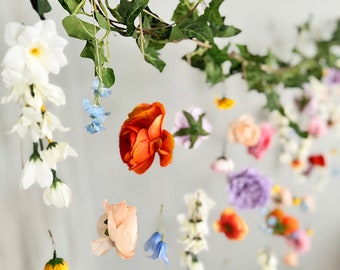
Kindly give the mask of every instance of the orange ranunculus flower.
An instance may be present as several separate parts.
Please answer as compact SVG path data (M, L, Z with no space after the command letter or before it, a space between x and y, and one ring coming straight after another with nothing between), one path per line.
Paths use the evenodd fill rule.
M285 229L284 228L283 234L284 236L288 236L293 233L296 232L299 228L299 224L298 220L294 217L290 216L285 216L282 221L282 225L283 225Z
M248 231L248 227L244 220L239 216L236 214L234 210L230 208L227 208L221 213L220 220L214 222L214 227L217 232L223 232L226 236L228 238L232 240L243 240L246 235L247 235Z
M172 156L174 145L174 140L172 134L162 128L165 112L164 106L160 102L155 102L151 104L143 103L134 108L132 112L128 114L128 118L122 125L119 137L120 154L123 162L127 164L130 170L133 170L135 173L140 174L144 173L152 164L156 153L158 153L160 157L160 164L163 168L172 162Z

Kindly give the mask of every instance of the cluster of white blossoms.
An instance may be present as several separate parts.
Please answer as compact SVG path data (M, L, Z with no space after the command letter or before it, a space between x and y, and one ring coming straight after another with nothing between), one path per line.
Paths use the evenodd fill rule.
M185 245L182 255L181 260L181 265L185 267L190 270L203 270L204 268L203 264L199 261L197 256L200 252L204 250L208 250L208 246L207 244L206 237L209 233L209 228L207 223L210 210L215 206L215 202L207 196L203 190L199 189L193 193L185 195L184 200L188 207L188 211L186 215L184 214L179 214L177 217L178 221L180 224L180 229L183 234L180 240L181 243Z
M21 112L18 120L11 130L12 133L16 132L22 139L29 134L33 143L33 152L24 166L21 180L23 189L27 189L36 182L44 189L44 200L47 205L53 204L57 207L67 207L71 199L71 192L64 182L56 177L57 163L63 161L69 156L77 156L76 151L66 142L56 142L53 137L54 130L68 131L68 128L63 127L57 116L47 110L47 102L53 103L57 106L64 105L66 100L63 90L58 86L49 83L49 73L58 74L61 67L67 64L67 60L63 50L67 43L65 39L57 35L55 22L51 20L44 20L30 26L15 22L7 24L5 28L5 41L9 47L2 62L2 79L9 90L7 96L2 98L1 103L15 102L20 106Z

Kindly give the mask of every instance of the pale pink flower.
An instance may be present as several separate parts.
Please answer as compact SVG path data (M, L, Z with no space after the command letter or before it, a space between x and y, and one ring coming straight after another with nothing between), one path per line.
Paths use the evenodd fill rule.
M293 202L293 196L290 190L284 187L281 186L280 185L274 193L272 197L273 200L276 204L281 205L291 206Z
M219 173L227 174L233 170L235 166L233 161L230 159L224 156L221 156L213 161L211 164L211 169L216 172Z
M287 253L284 258L283 260L286 265L296 267L298 264L298 256L295 252L291 251L292 252Z
M125 199L119 204L115 204L109 205L105 199L104 204L105 214L101 216L98 222L98 233L102 238L97 239L92 242L92 250L95 255L99 256L107 252L110 248L114 246L118 255L125 259L130 258L135 255L135 250L137 242L137 223L136 208L132 206L127 206Z
M248 148L248 153L252 155L257 159L261 159L269 147L273 136L275 132L274 128L268 123L262 123L260 126L260 137L256 145L249 147Z
M228 137L229 141L236 143L240 143L248 147L253 146L257 144L260 137L260 128L254 123L254 119L251 115L243 114L245 115L241 115L238 119L236 119L229 124Z
M287 244L295 250L298 254L302 254L308 251L310 248L311 242L310 244L310 239L305 230L302 229L295 232L289 236L287 238Z
M325 135L327 133L328 129L327 123L321 118L317 116L316 116L311 119L310 120L308 124L308 133L316 137L321 137Z

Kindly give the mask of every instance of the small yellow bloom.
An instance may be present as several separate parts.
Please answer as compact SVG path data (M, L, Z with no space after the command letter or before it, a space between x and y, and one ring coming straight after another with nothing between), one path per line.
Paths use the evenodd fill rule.
M218 109L225 110L232 108L234 106L235 102L234 100L224 97L220 98L215 98L215 103L218 108Z
M315 232L314 231L313 229L309 228L305 230L307 231L306 232L309 237L313 236Z
M274 185L272 188L272 193L275 194L279 192L281 188L279 185Z
M293 199L293 203L295 206L299 206L301 203L301 198L296 197L296 198Z

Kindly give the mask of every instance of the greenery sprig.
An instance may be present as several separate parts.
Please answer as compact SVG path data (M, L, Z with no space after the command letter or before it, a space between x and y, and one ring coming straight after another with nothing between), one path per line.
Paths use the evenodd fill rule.
M120 0L116 6L110 6L109 0L58 0L61 5L70 14L63 19L62 23L69 36L86 41L85 46L80 55L93 60L95 67L95 76L99 78L100 84L108 88L114 84L115 80L114 72L109 66L109 54L107 38L111 32L135 39L136 43L143 55L146 62L154 66L161 72L166 64L160 57L159 51L168 43L175 43L185 40L191 40L197 44L196 49L182 58L191 65L205 72L207 83L214 85L222 82L234 74L241 74L243 79L247 82L249 90L254 90L265 95L267 102L265 107L271 111L276 110L285 115L284 109L281 103L277 88L278 84L288 88L301 88L312 76L320 79L324 68L336 67L339 56L332 53L332 46L340 44L340 19L330 40L316 40L317 53L312 57L308 57L295 47L292 51L293 55L298 57L300 61L292 63L282 60L270 51L263 55L252 54L246 45L238 44L234 50L230 42L222 48L215 43L216 38L229 38L241 33L239 29L231 25L225 24L225 17L221 15L219 9L224 0L211 0L208 5L204 0L193 1L187 0L180 0L174 11L170 22L166 22L155 13L149 6L149 0ZM51 10L48 0L31 0L32 6L43 20L44 14ZM307 132L301 130L298 123L291 121L290 126L302 137L307 137ZM309 22L298 28L300 32L309 28ZM230 64L229 70L224 71L225 62Z

